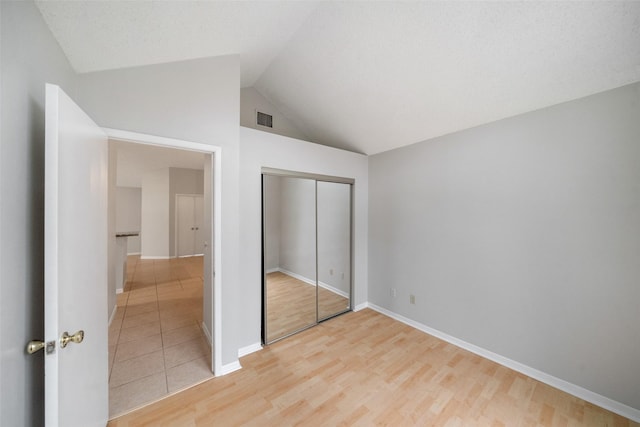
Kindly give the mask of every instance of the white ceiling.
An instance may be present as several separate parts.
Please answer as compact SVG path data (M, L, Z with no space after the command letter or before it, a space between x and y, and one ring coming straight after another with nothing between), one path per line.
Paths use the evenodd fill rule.
M201 1L36 1L45 21L58 41L75 70L80 73L223 55L241 54L242 87L251 87L260 75L316 6L314 2L285 2Z
M240 54L243 86L253 86L313 141L368 154L373 154L631 83L640 80L640 2L223 2L155 1L121 2L69 2L47 1L37 3L44 17L75 69L81 72L236 53Z
M204 170L205 154L192 151L182 150L113 140L109 142L116 146L117 160L116 185L122 187L142 187L142 177L149 172L172 167Z

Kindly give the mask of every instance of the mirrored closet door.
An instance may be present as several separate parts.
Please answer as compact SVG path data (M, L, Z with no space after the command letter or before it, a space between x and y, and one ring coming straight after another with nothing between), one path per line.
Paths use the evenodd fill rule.
M342 183L316 181L317 254L318 284L317 290L318 320L322 320L336 315L350 309L351 277L351 185Z
M312 326L321 321L351 310L351 229L351 206L352 180L266 169L262 175L263 225L263 341L268 344Z

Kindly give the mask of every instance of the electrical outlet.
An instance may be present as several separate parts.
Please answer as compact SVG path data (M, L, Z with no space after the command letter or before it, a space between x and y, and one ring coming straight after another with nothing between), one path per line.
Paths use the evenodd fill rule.
M390 296L395 298L397 296L396 289L397 288L390 288Z
M411 294L409 298L410 300L410 304L415 304L415 296Z

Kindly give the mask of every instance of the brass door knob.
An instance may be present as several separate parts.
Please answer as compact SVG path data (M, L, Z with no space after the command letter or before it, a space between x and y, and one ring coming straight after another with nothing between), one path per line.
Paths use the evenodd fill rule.
M46 346L44 341L39 341L33 340L35 341L30 341L27 346L27 353L29 354L33 354L42 349Z
M27 345L26 350L28 354L35 354L40 350L45 349L46 354L52 354L55 350L55 341L46 342L38 340L31 340Z
M81 330L72 335L70 335L65 331L62 335L62 336L60 340L60 347L65 348L69 342L80 343L83 341L84 336L84 332L85 331Z

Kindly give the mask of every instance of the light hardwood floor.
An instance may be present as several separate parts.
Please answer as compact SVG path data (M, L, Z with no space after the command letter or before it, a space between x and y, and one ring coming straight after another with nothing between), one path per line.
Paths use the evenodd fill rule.
M316 286L304 282L281 272L273 272L266 275L267 285L267 341L269 342L303 328L316 323ZM349 309L349 300L342 296L322 287L318 287L318 309L320 319Z
M127 288L117 298L118 305L115 317L109 328L109 416L115 416L212 377L210 366L211 354L209 345L201 330L203 300L202 277L202 257L195 257L164 260L141 260L136 256L129 256L127 267Z
M399 426L639 426L626 419L504 367L421 332L369 309L339 316L241 359L243 369L223 377L216 378L110 422L109 427L146 426L361 426L383 425Z

